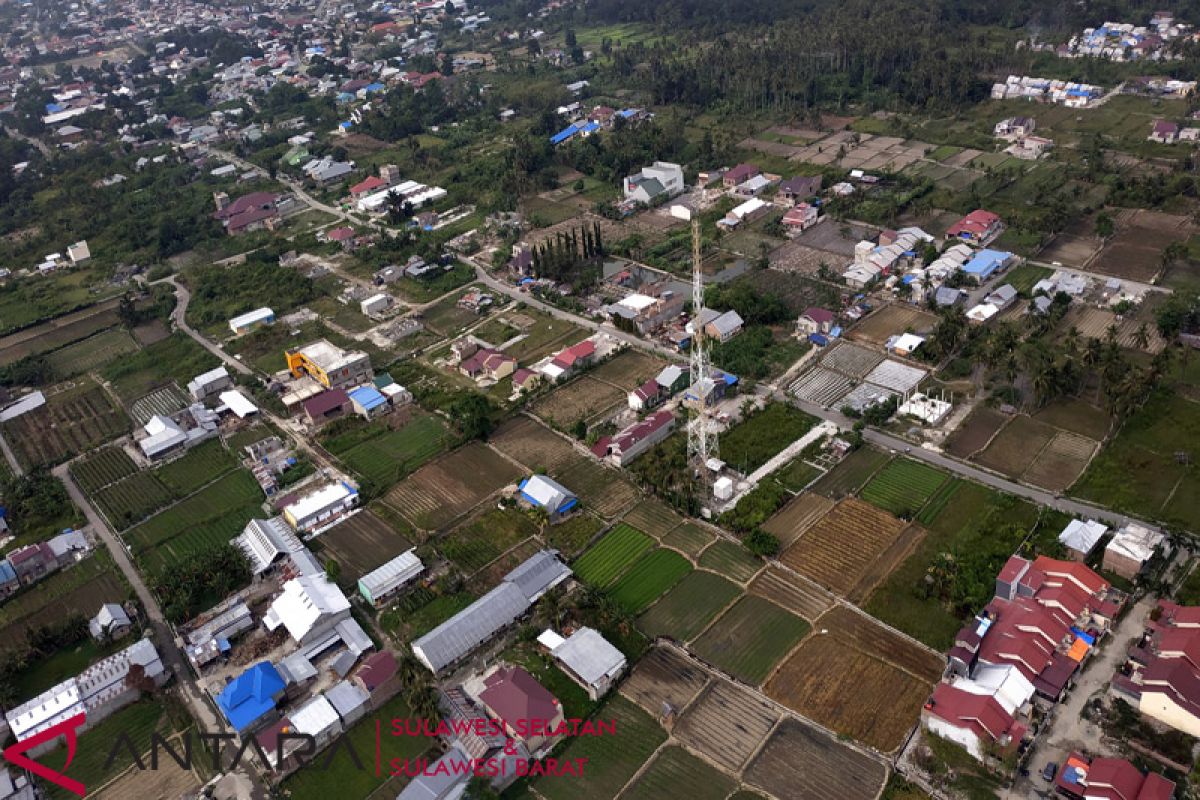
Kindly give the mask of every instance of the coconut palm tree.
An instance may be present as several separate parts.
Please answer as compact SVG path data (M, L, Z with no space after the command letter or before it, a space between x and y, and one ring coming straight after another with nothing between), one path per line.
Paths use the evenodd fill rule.
M1149 326L1144 320L1137 328L1133 335L1133 343L1140 349L1147 349L1150 341Z

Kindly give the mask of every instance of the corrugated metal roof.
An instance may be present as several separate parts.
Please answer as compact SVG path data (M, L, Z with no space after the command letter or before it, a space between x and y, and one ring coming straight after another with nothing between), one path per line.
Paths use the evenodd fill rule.
M436 672L468 654L504 627L512 623L525 613L529 606L529 602L525 594L516 584L505 581L454 616L414 642L412 646L414 653Z
M360 578L358 582L360 592L371 601L392 591L418 576L424 568L423 562L415 555L414 549L410 549Z
M505 581L517 585L531 604L548 589L572 574L571 570L558 559L558 551L546 549L536 553L505 576Z

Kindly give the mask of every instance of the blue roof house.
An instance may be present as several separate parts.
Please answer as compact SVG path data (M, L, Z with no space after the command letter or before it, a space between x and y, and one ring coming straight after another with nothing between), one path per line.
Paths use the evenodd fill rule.
M355 412L369 419L384 413L388 410L388 400L379 390L372 386L362 386L348 393L350 399Z
M578 499L574 494L557 482L545 475L536 474L523 480L519 486L520 495L523 500L531 506L545 510L552 519L560 517L568 513L578 505Z
M1008 266L1013 257L1012 253L988 249L978 251L969 261L962 266L963 271L980 283L989 279L992 275Z
M285 688L285 682L274 665L266 660L247 669L227 684L217 697L217 705L231 726L240 734L251 729L274 709Z
M556 145L566 141L577 134L579 132L579 128L573 123L550 138L551 144Z

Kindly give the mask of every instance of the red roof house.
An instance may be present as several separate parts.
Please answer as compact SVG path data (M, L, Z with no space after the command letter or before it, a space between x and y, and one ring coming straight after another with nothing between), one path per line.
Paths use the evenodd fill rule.
M947 238L959 239L982 246L997 236L1002 229L1003 225L998 215L982 209L978 209L968 214L948 229Z
M357 198L371 193L387 186L387 183L381 178L377 176L370 176L350 188L350 192L351 196Z

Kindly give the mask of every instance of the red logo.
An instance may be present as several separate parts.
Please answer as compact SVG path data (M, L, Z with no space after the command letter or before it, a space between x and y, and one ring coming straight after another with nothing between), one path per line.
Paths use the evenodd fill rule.
M43 731L3 749L3 756L7 761L81 797L85 795L86 789L84 784L31 759L24 754L29 750L65 735L67 746L67 759L62 769L67 770L74 757L77 746L77 729L85 723L87 714L81 713L55 724Z

